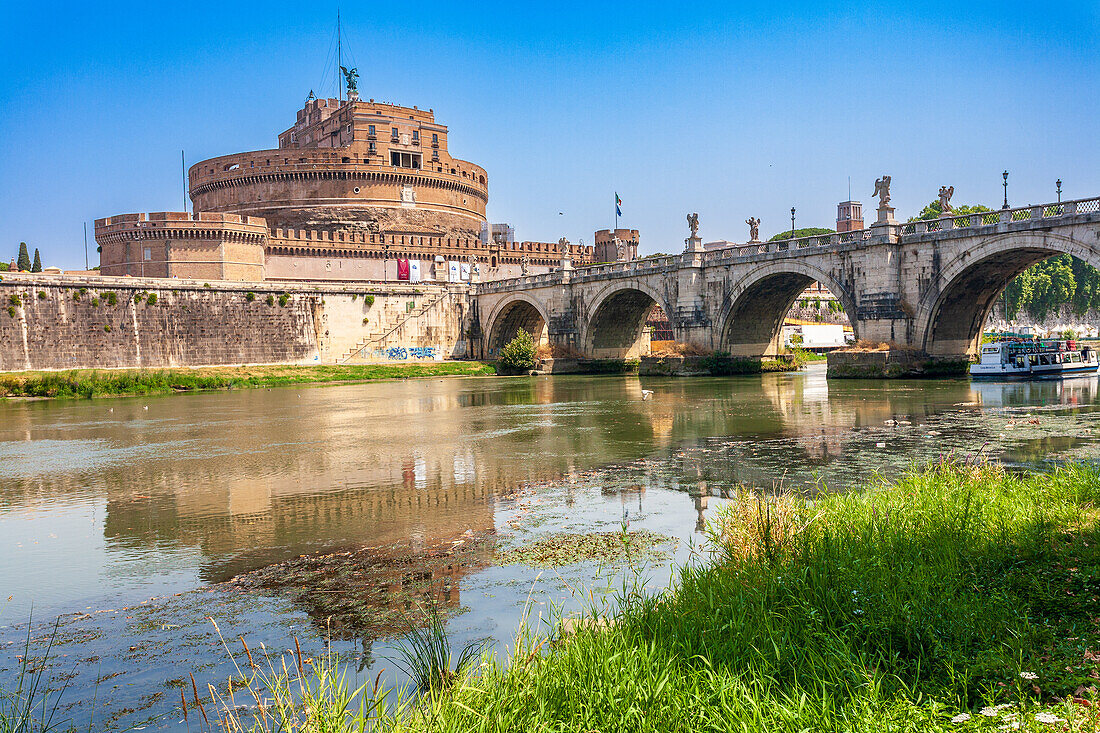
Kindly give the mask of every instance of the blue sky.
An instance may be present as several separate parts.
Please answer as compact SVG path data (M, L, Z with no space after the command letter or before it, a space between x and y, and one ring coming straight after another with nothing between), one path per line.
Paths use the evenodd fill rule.
M890 173L899 219L917 212L944 185L955 186L955 203L1001 203L1001 170L1010 170L1010 204L1050 202L1060 176L1066 198L1100 195L1100 2L811 3L794 0L785 3L339 3L362 96L433 109L450 131L450 151L489 170L491 220L511 222L521 239L591 241L593 231L613 224L613 191L624 199L622 225L641 229L642 253L682 249L688 211L698 211L703 239L747 239L746 217L759 216L765 237L790 227L790 206L797 207L797 226L833 226L836 203L851 193L870 211L874 178ZM21 239L42 250L45 265L83 266L82 222L117 213L181 209L180 149L191 163L209 156L273 147L311 88L323 93L337 3L39 3L7 3L0 11L0 140L0 259L9 260Z

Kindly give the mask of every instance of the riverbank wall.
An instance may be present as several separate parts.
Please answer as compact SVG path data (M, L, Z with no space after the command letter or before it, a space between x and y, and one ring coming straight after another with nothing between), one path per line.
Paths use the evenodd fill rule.
M917 352L899 349L884 349L880 350L834 350L827 353L827 378L871 379L892 378L912 378L958 376L967 374L969 362L965 360L934 360Z
M149 368L265 364L391 363L466 357L465 324L468 314L466 286L430 284L215 282L145 278L4 274L0 280L0 371L53 370L101 368Z

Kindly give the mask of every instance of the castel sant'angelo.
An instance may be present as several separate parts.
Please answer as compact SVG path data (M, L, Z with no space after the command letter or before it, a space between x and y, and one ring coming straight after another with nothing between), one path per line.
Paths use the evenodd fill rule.
M569 243L516 242L510 226L487 224L488 174L482 167L449 154L447 127L437 122L433 111L360 100L352 87L347 100L310 98L299 112L294 125L279 135L277 149L231 154L202 161L189 168L188 185L194 212L127 213L95 221L95 237L101 249L101 274L251 281L268 280L445 280L493 279L545 272L560 266L566 253L576 266L593 263L594 248Z

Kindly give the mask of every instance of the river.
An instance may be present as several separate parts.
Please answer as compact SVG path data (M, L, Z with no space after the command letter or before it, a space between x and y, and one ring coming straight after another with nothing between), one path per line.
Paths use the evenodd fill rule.
M668 584L676 566L702 550L704 523L737 487L848 490L875 473L887 477L948 453L985 455L1014 466L1039 467L1050 461L1095 460L1100 432L1100 389L1096 378L1049 382L971 384L968 380L826 382L822 365L798 373L724 378L663 379L626 376L445 379L90 400L0 402L0 685L11 684L29 633L34 658L52 636L49 671L65 689L60 712L98 730L140 727L180 730L179 692L193 672L199 684L222 681L233 671L217 630L232 648L238 636L284 650L298 637L309 654L320 654L326 636L356 675L397 682L393 621L424 588L451 613L448 627L456 644L487 636L505 650L526 608L535 620L553 604L579 608L578 590L606 601L629 570L591 562L550 570L491 562L494 550L524 546L549 533L648 529L676 539L639 581L655 589ZM305 573L276 589L240 581L272 567ZM340 566L340 553L367 552L369 569L349 575ZM456 562L437 552L469 542L471 554Z

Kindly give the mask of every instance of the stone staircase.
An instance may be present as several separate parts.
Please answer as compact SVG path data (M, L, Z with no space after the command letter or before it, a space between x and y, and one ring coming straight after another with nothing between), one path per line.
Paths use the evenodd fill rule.
M375 348L383 346L391 335L411 322L422 317L428 313L450 295L448 291L443 291L433 298L427 301L420 307L411 312L407 313L395 323L386 327L379 333L373 333L358 342L351 348L344 352L342 356L337 359L337 364L346 364L355 359L366 361Z

